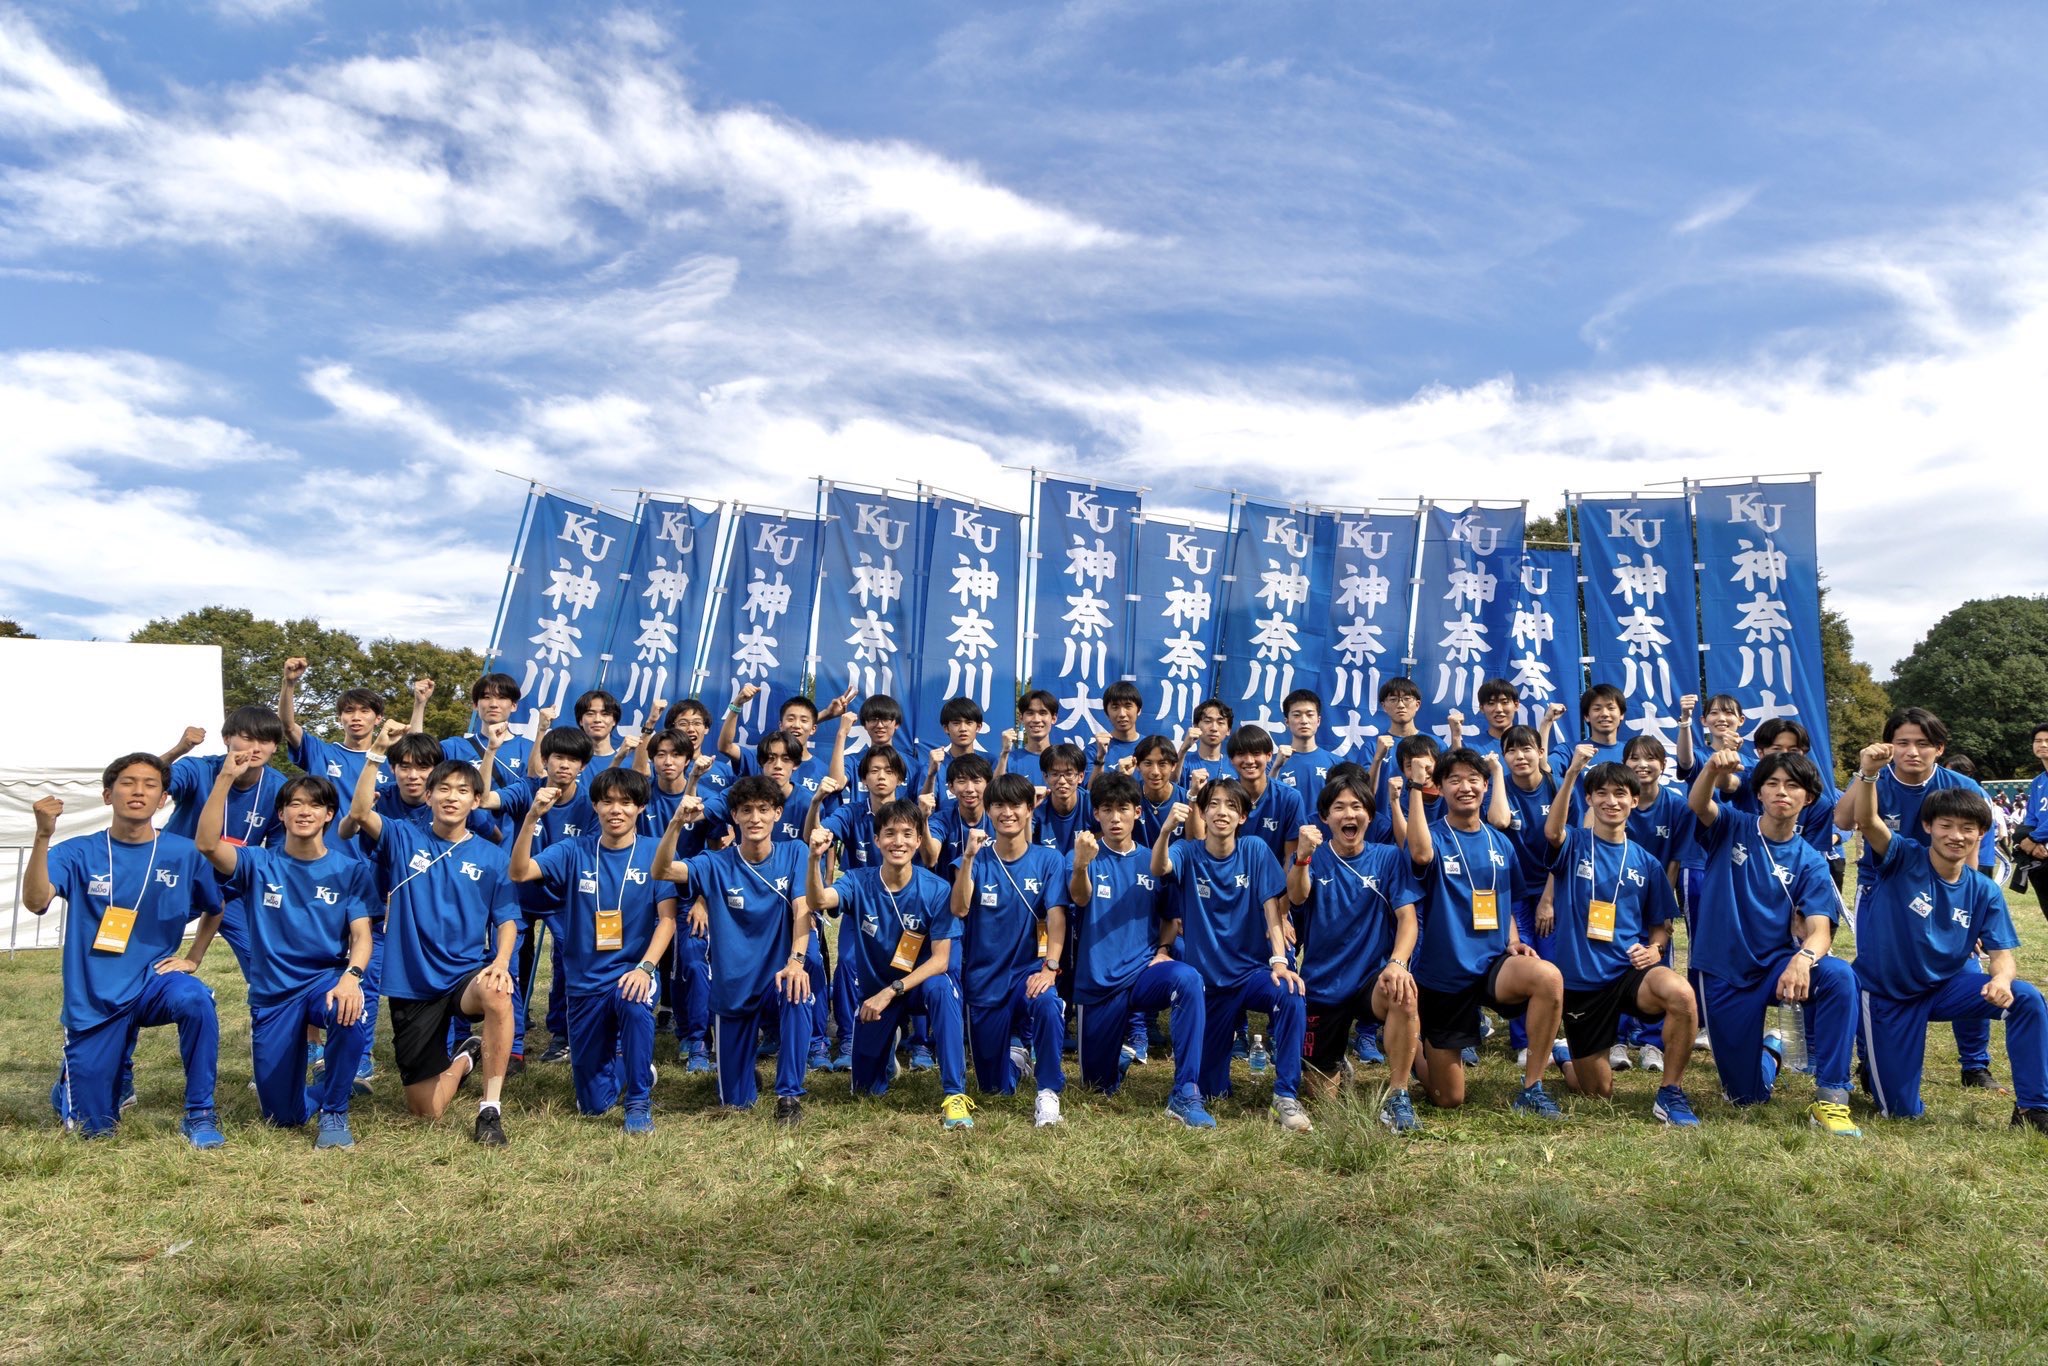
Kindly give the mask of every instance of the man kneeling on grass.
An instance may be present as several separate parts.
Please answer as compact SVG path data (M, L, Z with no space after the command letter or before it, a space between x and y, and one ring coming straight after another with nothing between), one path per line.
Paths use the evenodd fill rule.
M653 1053L659 961L675 935L676 903L673 886L650 876L662 841L637 829L648 800L646 776L628 769L610 768L597 775L588 794L600 829L555 842L535 858L531 852L536 826L560 798L556 787L535 790L510 854L510 874L515 882L541 883L552 912L554 938L562 949L572 1081L580 1113L599 1116L621 1102L627 1134L652 1132Z
M512 1044L513 1018L511 963L518 934L520 913L505 851L468 831L468 821L483 795L483 780L474 765L444 760L429 775L426 788L434 816L429 827L383 817L376 809L376 776L405 727L388 721L371 745L349 812L372 856L384 908L386 958L381 988L390 1010L395 1054L408 1108L417 1118L438 1119L471 1074L482 1067L483 1095L474 1129L475 1141L494 1147L506 1144L499 1099ZM447 1046L448 1024L453 1017L483 1023L483 1036L465 1039L451 1058Z
M1922 839L1891 831L1877 811L1877 781L1893 757L1891 745L1866 746L1848 800L1869 857L1877 862L1874 884L1860 896L1854 969L1860 986L1860 1030L1869 1087L1885 1117L1916 1118L1923 1114L1920 1086L1929 1021L2004 1019L2016 1101L2011 1122L2048 1133L2048 1008L2038 987L2017 979L2016 936L2002 892L1973 866L1979 843L1993 822L1989 804L1973 790L1946 788L1929 793L1918 811ZM1989 951L1989 979L1971 965L1978 943Z
M866 992L856 1019L851 1082L855 1094L884 1094L893 1072L896 1038L912 1009L921 1009L927 1017L944 1095L942 1114L945 1129L972 1128L972 1105L966 1094L961 990L948 969L962 923L951 910L951 890L941 877L914 862L926 838L923 812L915 801L897 800L884 805L873 818L882 867L847 870L827 887L822 872L832 844L829 831L814 831L812 857L807 863L807 900L823 914L843 913L841 963L855 971L858 992Z

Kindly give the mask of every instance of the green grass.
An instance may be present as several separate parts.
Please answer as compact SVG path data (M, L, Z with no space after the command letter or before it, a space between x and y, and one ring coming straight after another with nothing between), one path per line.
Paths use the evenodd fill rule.
M112 1142L89 1145L60 1135L45 1103L59 1045L57 959L42 952L0 962L0 1354L7 1359L814 1360L1039 1358L1045 1360L2039 1360L2048 1337L2048 1141L2007 1127L2010 1098L1959 1089L1948 1028L1931 1030L1925 1121L1880 1122L1858 1101L1863 1143L1827 1140L1803 1124L1810 1083L1794 1077L1762 1112L1737 1113L1720 1101L1704 1054L1689 1079L1704 1129L1676 1134L1650 1120L1651 1078L1625 1073L1613 1104L1564 1099L1571 1123L1544 1128L1509 1117L1513 1063L1496 1035L1457 1114L1419 1106L1427 1132L1396 1142L1375 1123L1372 1096L1317 1109L1315 1134L1290 1140L1264 1118L1265 1086L1243 1071L1216 1133L1190 1133L1163 1116L1169 1068L1142 1066L1114 1101L1069 1089L1066 1126L1034 1132L1027 1097L985 1100L972 1133L941 1133L932 1075L907 1075L885 1100L854 1101L842 1076L820 1074L799 1133L778 1133L765 1114L718 1115L711 1079L663 1067L653 1137L627 1142L617 1120L575 1116L564 1067L536 1067L507 1088L510 1149L486 1152L468 1141L469 1102L433 1126L403 1116L383 1033L378 1096L357 1106L353 1152L315 1154L311 1135L262 1128L247 1080L247 1014L229 955L208 961L221 1009L225 1150L196 1154L174 1132L182 1086L172 1033L150 1030L137 1054L140 1101Z

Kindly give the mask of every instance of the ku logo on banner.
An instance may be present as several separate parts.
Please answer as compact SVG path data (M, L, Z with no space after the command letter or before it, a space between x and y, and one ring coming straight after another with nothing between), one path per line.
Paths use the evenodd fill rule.
M1617 539L1625 536L1645 551L1660 545L1664 523L1661 518L1646 520L1641 510L1633 508L1609 508L1610 536Z
M1356 549L1362 551L1368 559L1377 560L1385 557L1391 546L1392 531L1373 531L1368 523L1357 521L1338 521L1339 536L1338 545L1340 549Z
M977 510L961 508L954 511L953 536L971 542L982 555L994 553L997 547L1000 528L981 521Z
M1728 495L1730 522L1737 524L1748 522L1767 534L1774 534L1780 530L1784 504L1762 504L1760 491Z
M660 525L655 539L672 544L679 555L691 553L694 547L694 528L686 513L674 510L665 510L660 513Z
M908 524L907 520L891 520L886 517L888 505L859 503L855 505L855 533L873 537L885 549L892 550L901 549Z
M1167 558L1171 561L1182 563L1195 575L1207 576L1214 567L1216 548L1197 546L1193 535L1185 533L1172 533L1167 536L1168 546Z
M1468 512L1457 517L1453 520L1449 536L1450 541L1468 543L1476 554L1485 555L1494 553L1498 548L1501 529L1495 526L1480 525L1477 512Z
M1306 558L1309 552L1309 538L1305 529L1300 527L1294 517L1270 515L1266 518L1267 528L1264 538L1266 544L1283 546L1289 555L1297 559Z
M1092 530L1099 535L1106 535L1114 528L1117 508L1098 504L1092 491L1069 491L1069 518L1085 521Z
M609 555L615 542L615 537L599 532L596 517L565 510L563 528L556 539L576 545L589 563L602 563Z
M801 537L787 535L788 523L766 523L760 527L754 548L756 552L769 555L777 565L788 566L792 564L801 545Z

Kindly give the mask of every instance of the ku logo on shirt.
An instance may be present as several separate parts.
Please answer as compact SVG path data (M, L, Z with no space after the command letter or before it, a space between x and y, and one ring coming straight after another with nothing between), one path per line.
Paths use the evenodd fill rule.
M1952 923L1967 926L1969 922L1968 908L1961 906L1952 906L1951 911Z
M480 881L482 870L480 866L464 860L460 865L460 871L472 881Z
M1277 817L1267 817L1262 819L1262 828L1268 831L1273 831L1277 830Z
M338 904L339 896L338 892L324 885L316 885L314 895L317 900L326 905Z
M1027 877L1022 884L1025 892L1035 895L1041 892L1042 888L1040 879Z
M178 885L179 875L176 871L165 869L157 869L155 875L156 882L167 888L173 889Z

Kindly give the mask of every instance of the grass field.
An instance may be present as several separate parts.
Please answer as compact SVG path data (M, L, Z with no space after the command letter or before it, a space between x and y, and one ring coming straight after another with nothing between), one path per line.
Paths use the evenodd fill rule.
M60 1041L55 955L0 960L0 1356L10 1359L991 1360L1873 1360L2038 1361L2048 1354L2048 1141L2008 1127L2009 1097L1959 1089L1948 1028L1931 1031L1927 1120L1879 1122L1859 1099L1862 1143L1825 1139L1803 1123L1811 1082L1794 1076L1762 1112L1738 1113L1720 1101L1705 1054L1688 1080L1705 1127L1679 1134L1650 1120L1651 1078L1623 1075L1613 1104L1564 1099L1570 1123L1540 1127L1506 1113L1515 1076L1502 1033L1488 1045L1464 1112L1421 1111L1427 1132L1397 1141L1378 1127L1371 1095L1317 1110L1314 1135L1290 1139L1264 1118L1266 1087L1243 1069L1215 1133L1189 1132L1163 1116L1169 1067L1141 1066L1113 1101L1069 1088L1066 1125L1034 1132L1027 1097L984 1101L972 1133L941 1133L933 1074L907 1074L887 1099L855 1102L840 1075L818 1074L801 1131L716 1112L711 1078L663 1068L654 1136L627 1141L616 1120L575 1116L565 1067L536 1067L507 1087L508 1150L474 1147L467 1100L432 1127L404 1117L381 1033L379 1094L356 1107L354 1151L315 1154L311 1135L263 1129L247 1081L247 1011L229 955L208 960L221 1011L224 1151L194 1153L175 1134L182 1086L172 1033L149 1031L138 1055L140 1102L111 1143L87 1145L59 1134L45 1101ZM2024 936L2040 925L2030 899L2014 907ZM1994 1031L1994 1068L2005 1077L2002 1032Z

